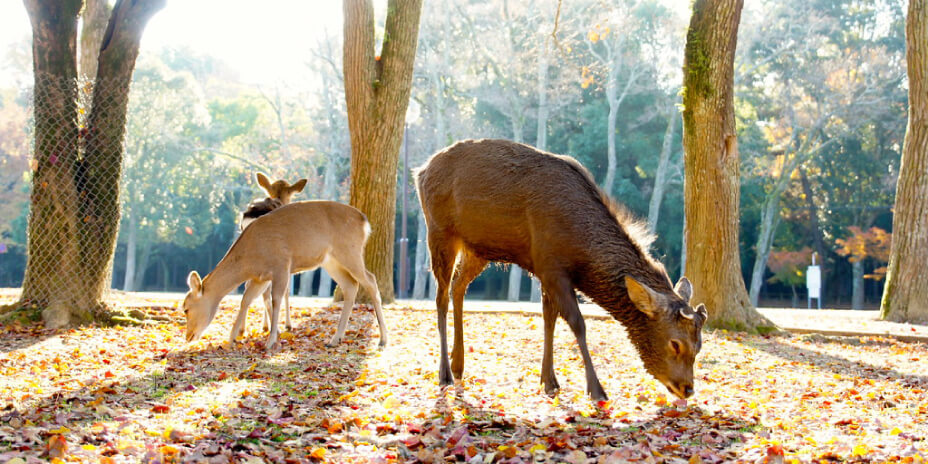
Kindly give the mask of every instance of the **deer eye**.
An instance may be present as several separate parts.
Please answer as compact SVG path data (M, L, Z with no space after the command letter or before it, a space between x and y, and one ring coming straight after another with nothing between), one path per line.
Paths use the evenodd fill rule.
M680 356L683 352L684 349L683 344L680 340L674 339L669 340L669 348L676 356Z

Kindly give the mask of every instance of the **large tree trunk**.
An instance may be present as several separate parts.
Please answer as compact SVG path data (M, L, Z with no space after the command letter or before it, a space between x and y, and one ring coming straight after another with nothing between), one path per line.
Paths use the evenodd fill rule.
M774 326L752 307L742 279L739 252L739 161L733 109L733 65L739 20L743 4L743 0L695 0L687 36L684 63L684 119L686 244L687 248L686 274L694 285L693 303L705 303L710 315L707 326L751 331Z
M120 1L116 4L99 51L97 77L85 129L79 132L78 95L76 66L77 18L81 1L26 0L26 5L33 27L33 53L35 84L35 170L29 226L28 262L21 300L40 308L47 327L62 327L74 322L87 322L103 314L105 292L109 286L119 218L119 189L129 85L142 31L149 18L163 6L164 0Z
M649 203L648 220L648 229L652 234L656 232L666 181L666 174L669 167L669 163L670 157L673 151L673 139L678 116L678 112L675 104L670 104L668 110L668 124L666 128L654 181L653 189Z
M928 261L928 0L910 0L906 25L907 67L909 86L909 110L908 123L896 194L893 224L893 237L891 254L881 307L882 317L887 320L928 323L928 275L925 271L925 265Z
M350 203L366 214L371 224L372 234L367 244L365 258L367 269L376 275L383 302L389 303L395 300L393 277L397 168L405 115L409 100L422 0L390 0L388 4L384 41L380 55L375 57L375 28L372 0L344 0L344 78L351 147L351 169Z

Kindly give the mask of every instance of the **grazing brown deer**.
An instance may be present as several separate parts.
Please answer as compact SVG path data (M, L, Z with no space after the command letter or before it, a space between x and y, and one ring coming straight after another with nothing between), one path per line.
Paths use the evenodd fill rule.
M308 180L304 178L291 185L283 180L278 180L272 183L264 173L256 172L256 182L264 189L268 196L261 200L252 201L243 213L240 223L240 230L243 230L246 226L259 217L272 211L284 205L289 204L293 195L302 191ZM263 301L265 306L264 331L269 330L271 307L271 291L269 287L263 293ZM288 330L293 330L290 316L289 291L285 294L283 305L285 309L285 325ZM246 293L250 284L246 283Z
M370 226L364 214L351 206L329 201L305 201L283 206L255 220L245 229L213 271L202 279L195 270L188 277L189 291L182 302L186 317L186 339L190 341L199 338L216 315L220 300L243 282L247 283L236 320L230 335L230 343L243 333L247 310L252 300L270 286L272 303L270 330L266 345L267 350L273 349L278 341L278 320L280 308L291 274L323 267L343 290L344 301L337 331L327 345L336 346L344 335L358 289L361 285L372 297L380 331L380 347L386 346L387 334L381 310L381 299L374 275L366 270L363 257L365 244L370 233Z
M439 374L441 385L449 385L463 374L463 301L468 285L492 261L517 264L540 279L543 291L544 344L541 377L548 395L559 389L552 362L554 329L558 315L565 319L575 335L584 361L588 392L596 401L608 398L598 380L586 343L584 321L578 307L575 289L586 295L624 325L648 372L681 399L693 394L693 362L701 347L701 328L708 315L703 304L694 309L687 303L693 291L690 282L682 277L675 288L662 265L649 256L647 249L652 240L641 225L597 187L590 173L571 157L546 153L529 146L502 140L467 140L453 145L433 155L417 172L417 188L426 220L433 273L437 281L437 305L441 355ZM450 368L447 351L447 315L450 286L454 304L454 343Z

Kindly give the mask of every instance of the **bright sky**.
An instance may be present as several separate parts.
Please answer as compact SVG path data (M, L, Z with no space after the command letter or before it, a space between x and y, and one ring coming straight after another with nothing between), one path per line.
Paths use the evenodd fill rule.
M271 85L305 77L309 50L326 34L342 34L342 2L338 0L265 0L258 2L251 0L168 0L165 8L154 15L143 34L142 52L155 52L166 46L186 46L199 53L217 57L239 72L240 79L245 83ZM0 87L16 82L3 58L12 44L31 39L31 26L22 1L0 0ZM667 0L675 9L684 11L688 9L689 0ZM378 14L383 14L386 0L374 0Z
M304 72L308 52L324 34L342 34L342 2L337 0L265 0L258 2L251 0L168 0L166 7L154 15L144 32L141 46L142 52L158 50L166 46L186 46L197 52L218 57L240 73L243 82L268 84L280 81L283 76L296 76ZM4 0L0 4L0 57L5 55L11 44L31 37L31 26L22 1ZM0 85L10 83L10 77L4 63L0 63ZM377 1L378 6L385 2Z

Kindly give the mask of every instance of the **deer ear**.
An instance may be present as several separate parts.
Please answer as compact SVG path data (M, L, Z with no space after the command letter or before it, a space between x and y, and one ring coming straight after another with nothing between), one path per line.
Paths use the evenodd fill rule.
M307 179L303 178L305 179L301 179L291 186L291 190L294 194L295 193L301 192L307 183Z
M257 183L267 191L269 192L271 183L265 174L261 172L257 172L256 177Z
M200 293L202 290L202 282L200 277L198 273L194 269L188 276L187 282L191 292Z
M701 324L706 322L708 318L708 315L707 310L704 304L700 303L695 309L695 313L701 318Z
M692 296L692 285L688 279L684 276L679 279L679 280L674 289L677 294L686 302L688 303Z
M629 297L638 309L652 319L657 319L660 309L658 303L659 295L647 286L638 282L630 276L626 276L625 279L626 286Z

